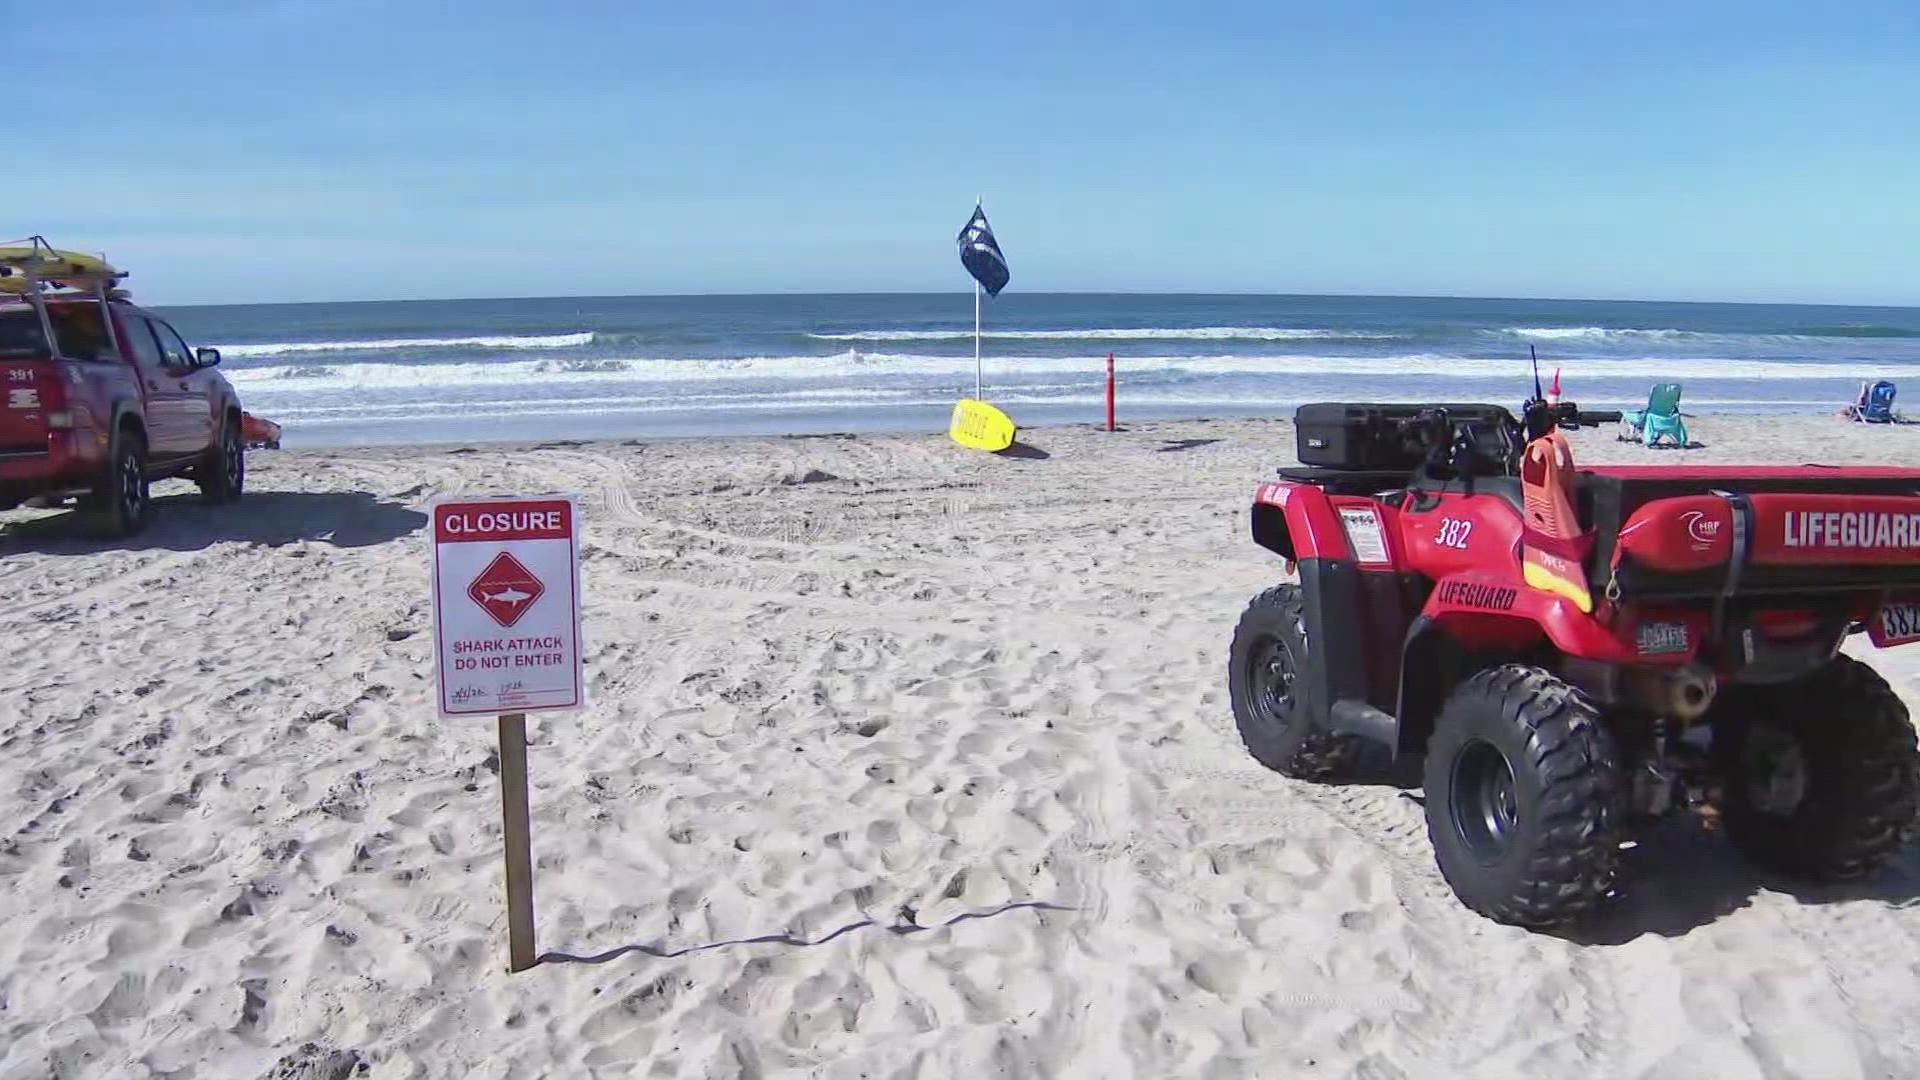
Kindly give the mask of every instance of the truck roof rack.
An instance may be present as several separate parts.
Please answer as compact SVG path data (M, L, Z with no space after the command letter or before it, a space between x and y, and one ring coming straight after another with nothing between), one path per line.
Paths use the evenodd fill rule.
M46 306L47 299L96 299L102 306L103 321L111 346L118 353L120 344L114 322L105 309L111 300L130 300L129 294L117 286L129 275L98 256L54 248L43 236L37 235L16 243L0 244L0 294L19 294L37 313L48 345L57 350L57 340Z

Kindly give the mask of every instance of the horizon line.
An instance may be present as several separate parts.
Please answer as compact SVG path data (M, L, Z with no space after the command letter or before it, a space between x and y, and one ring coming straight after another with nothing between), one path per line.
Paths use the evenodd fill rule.
M1013 294L1017 296L1056 297L1150 296L1155 297L1261 297L1279 299L1430 300L1554 303L1596 303L1710 306L1853 308L1904 311L1920 310L1920 304L1846 303L1823 301L1704 300L1559 296L1515 296L1425 293L1384 293L1152 290L1048 290ZM369 298L345 300L230 301L151 304L156 308L259 307L580 300L757 298L778 297L905 297L968 296L972 290L856 290L819 292L775 291L672 293L619 293Z

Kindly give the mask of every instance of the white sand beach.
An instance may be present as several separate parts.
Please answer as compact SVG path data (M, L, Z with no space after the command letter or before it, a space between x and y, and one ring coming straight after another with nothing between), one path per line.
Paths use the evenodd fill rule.
M1292 427L1274 420L1036 429L1024 458L974 455L933 434L255 453L245 501L207 508L184 483L157 486L155 524L129 545L87 541L62 511L0 514L0 1078L831 1077L1891 1078L1920 1076L1920 860L1911 849L1868 887L1823 893L1760 875L1691 821L1677 820L1631 854L1622 897L1576 939L1499 927L1460 907L1436 873L1415 794L1382 783L1315 787L1262 770L1240 747L1226 699L1225 650L1242 606L1281 573L1247 533L1252 489L1293 457ZM548 962L508 975L494 725L434 718L424 506L437 494L579 493L582 497L588 712L530 722L538 940ZM1573 436L1582 461L1920 463L1920 427L1865 429L1825 418L1702 417L1688 421L1704 450L1653 453L1590 430ZM1908 698L1920 700L1920 647L1877 654L1857 646Z

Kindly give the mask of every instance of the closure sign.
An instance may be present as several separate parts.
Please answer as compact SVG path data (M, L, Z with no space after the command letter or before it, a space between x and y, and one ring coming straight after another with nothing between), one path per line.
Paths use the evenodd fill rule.
M577 506L571 495L527 498L455 498L437 501L432 506L435 655L440 716L457 716L579 709L584 703L579 641Z

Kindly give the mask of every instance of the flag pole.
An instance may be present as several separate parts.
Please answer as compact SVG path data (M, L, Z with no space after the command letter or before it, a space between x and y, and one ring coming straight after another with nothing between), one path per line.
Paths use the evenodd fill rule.
M976 400L983 400L981 353L981 298L983 287L976 280L975 301L975 349L976 371ZM983 206L983 194L976 194L976 212Z
M976 372L976 399L982 399L981 348L981 297L982 287L976 282L975 309L975 350Z

